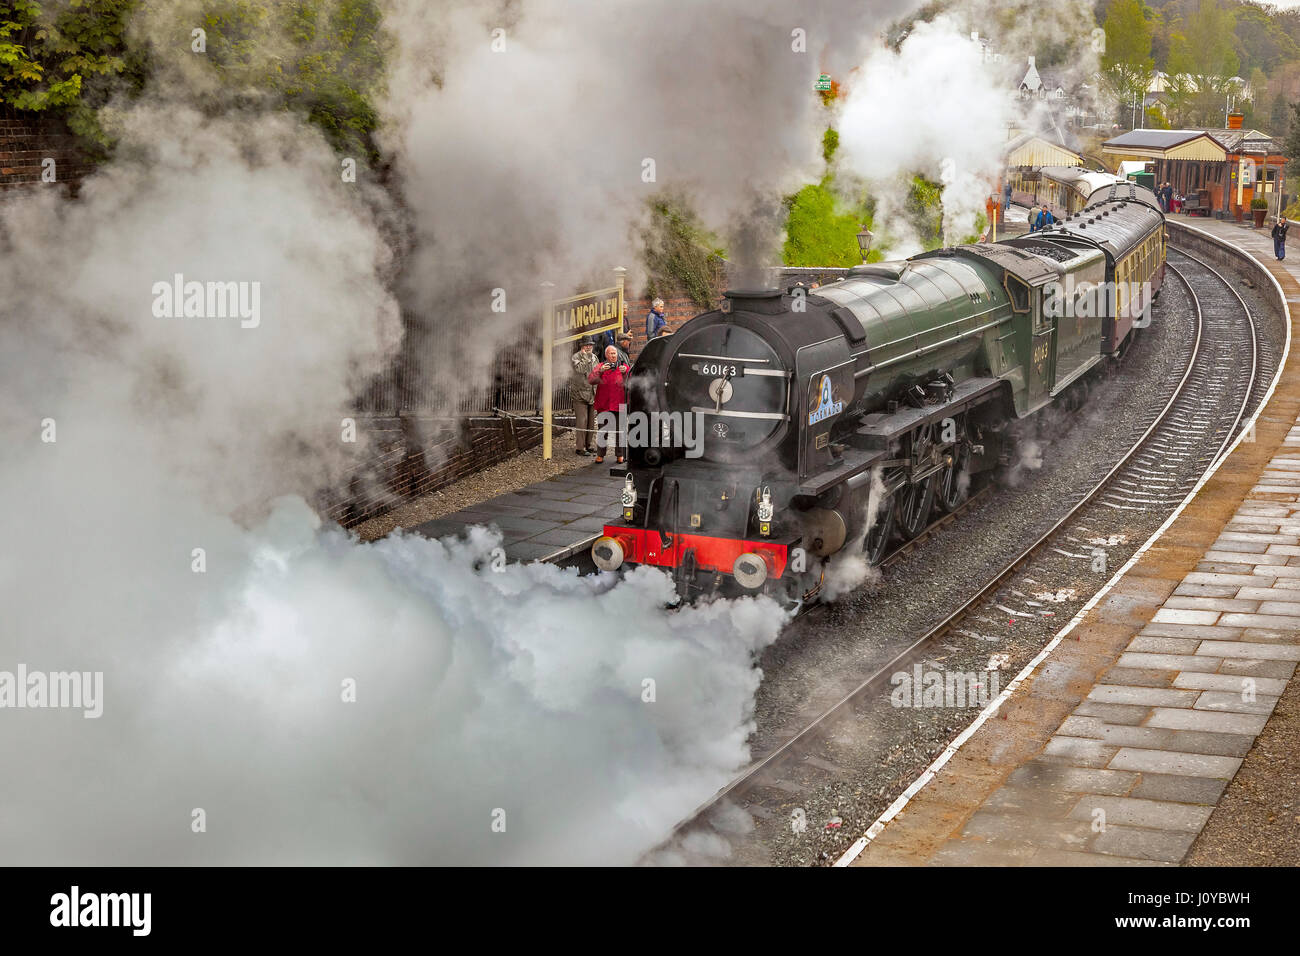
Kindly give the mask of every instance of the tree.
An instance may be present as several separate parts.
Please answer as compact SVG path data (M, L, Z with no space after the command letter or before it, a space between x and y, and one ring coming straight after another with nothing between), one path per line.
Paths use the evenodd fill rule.
M1114 0L1103 24L1107 46L1100 60L1105 81L1121 104L1132 102L1135 97L1141 99L1149 88L1154 69L1154 62L1151 56L1152 40L1152 28L1141 0Z
M1290 112L1287 101L1283 95L1279 94L1273 97L1270 112L1269 129L1275 137L1286 137L1289 131L1289 116Z
M1184 19L1183 31L1172 36L1169 60L1169 72L1189 76L1197 94L1222 94L1227 92L1228 82L1238 72L1239 60L1234 49L1235 13L1218 6L1217 0L1202 0L1198 8Z
M1272 104L1268 89L1268 78L1262 69L1257 67L1251 71L1249 81L1250 99L1241 104L1245 117L1244 124L1247 128L1264 126L1268 124Z
M1291 104L1291 115L1289 129L1283 141L1282 151L1288 158L1286 169L1288 176L1300 175L1300 102Z
M194 25L206 31L206 55L198 61L218 79L218 92L208 105L255 100L268 107L296 110L321 129L336 148L351 155L378 156L371 139L379 121L374 102L382 91L386 53L378 0L204 0L197 23L189 23L190 9L176 10L175 36L188 37ZM115 94L140 92L156 66L148 60L147 44L127 44L127 28L140 0L69 0L47 4L34 0L7 0L5 12L0 12L0 101L19 109L62 113L74 131L106 148L109 144L97 121L98 112Z
M642 236L647 277L645 292L650 298L667 296L681 290L703 309L714 306L715 290L724 275L724 252L711 234L706 231L684 195L662 195L649 201L650 217Z
M1258 68L1271 73L1284 60L1295 58L1300 50L1294 40L1287 34L1274 14L1262 7L1251 4L1243 4L1236 8L1236 47L1243 72Z
M341 152L361 151L375 159L378 153L371 139L380 119L373 102L382 89L386 55L377 0L298 0L288 3L259 0L209 0L203 25L207 33L207 54L232 91L259 90L280 100L284 106L303 112Z

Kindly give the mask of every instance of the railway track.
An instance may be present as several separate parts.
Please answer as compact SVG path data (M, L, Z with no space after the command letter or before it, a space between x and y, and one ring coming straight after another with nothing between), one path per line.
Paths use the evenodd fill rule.
M1195 336L1185 347L1187 357L1181 377L1169 390L1163 406L1120 459L1089 478L1088 487L1056 523L998 570L976 592L798 732L759 756L752 765L678 826L660 849L687 846L692 833L711 830L727 839L745 840L748 828L734 826L736 808L767 825L782 828L809 803L812 790L846 782L838 751L889 714L892 677L919 664L947 659L939 648L953 649L948 640L968 643L991 625L1031 618L1056 630L1055 613L1033 598L1068 592L1081 603L1091 597L1067 586L1053 591L1054 581L1079 580L1080 566L1095 555L1098 541L1112 549L1131 543L1133 549L1177 506L1208 468L1225 452L1253 405L1262 398L1279 358L1275 344L1261 339L1254 316L1230 280L1202 260L1171 248L1167 270L1195 315ZM873 803L873 817L897 795L881 792ZM852 829L864 833L866 820L857 820ZM1027 660L1032 649L1024 646L1022 656ZM885 560L896 560L902 548Z

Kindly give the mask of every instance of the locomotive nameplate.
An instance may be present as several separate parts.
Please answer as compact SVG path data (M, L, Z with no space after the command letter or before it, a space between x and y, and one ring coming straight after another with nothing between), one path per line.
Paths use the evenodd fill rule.
M854 372L856 362L852 360L815 372L809 377L802 414L801 428L804 433L800 457L800 474L805 477L830 465L829 451L830 439L835 423L853 401L855 388Z

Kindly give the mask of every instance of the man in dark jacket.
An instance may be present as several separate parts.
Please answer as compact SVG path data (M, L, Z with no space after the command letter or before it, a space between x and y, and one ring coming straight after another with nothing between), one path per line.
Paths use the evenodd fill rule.
M619 335L616 346L619 356L619 362L630 366L632 363L630 354L633 340L630 333L624 332Z
M1274 242L1275 255L1278 261L1284 260L1285 256L1285 244L1287 232L1289 225L1285 217L1279 215L1271 231L1271 235Z
M667 324L664 313L665 309L665 302L660 298L655 298L652 303L650 312L647 314L646 325L647 342L659 336Z

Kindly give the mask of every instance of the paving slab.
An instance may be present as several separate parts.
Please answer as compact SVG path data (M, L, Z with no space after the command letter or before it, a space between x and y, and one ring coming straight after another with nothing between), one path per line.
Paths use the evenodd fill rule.
M593 464L478 503L470 507L414 527L412 532L429 537L462 536L469 527L477 525L497 528L503 535L502 545L509 561L555 560L586 548L608 520L618 516L623 479L608 475L609 464Z
M1107 765L1110 769L1192 776L1230 779L1241 763L1239 758L1139 748L1121 748Z

